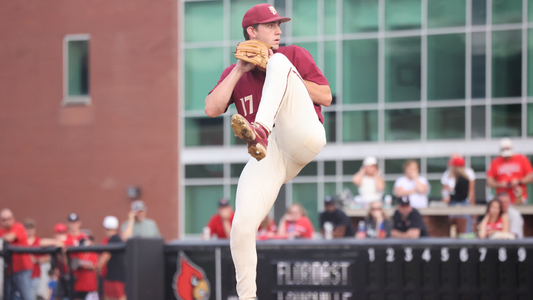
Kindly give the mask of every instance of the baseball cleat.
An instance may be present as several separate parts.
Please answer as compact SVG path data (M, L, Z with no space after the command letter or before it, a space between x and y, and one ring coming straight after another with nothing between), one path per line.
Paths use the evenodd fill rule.
M253 157L258 161L259 161L265 157L267 149L269 132L260 124L254 122L252 123L248 122L242 115L238 114L234 114L231 119L231 125L235 135L246 142L247 142L249 154Z

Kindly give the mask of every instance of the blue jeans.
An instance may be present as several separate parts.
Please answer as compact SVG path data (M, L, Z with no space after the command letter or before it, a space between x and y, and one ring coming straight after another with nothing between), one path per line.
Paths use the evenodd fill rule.
M7 290L8 294L6 299L17 300L35 300L36 298L32 286L31 282L31 278L32 270L26 270L24 271L17 272L7 277L5 283L7 283Z
M470 215L450 215L450 218L458 218L465 219L467 222L465 233L471 233L472 231L472 219ZM449 205L450 206L469 206L470 204L469 200L467 199L462 201L450 200Z

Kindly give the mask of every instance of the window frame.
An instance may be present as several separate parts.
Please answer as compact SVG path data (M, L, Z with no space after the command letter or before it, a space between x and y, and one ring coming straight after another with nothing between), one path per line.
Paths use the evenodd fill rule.
M90 34L66 34L63 39L63 95L62 106L66 106L81 105L87 106L91 104L90 92L88 92L88 95L77 96L69 95L69 42L74 41L85 41L90 42L91 37ZM89 75L90 78L90 72Z

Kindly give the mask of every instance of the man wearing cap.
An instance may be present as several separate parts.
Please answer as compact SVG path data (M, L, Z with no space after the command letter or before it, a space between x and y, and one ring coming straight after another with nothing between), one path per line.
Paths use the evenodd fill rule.
M159 237L161 236L156 222L154 220L146 218L146 214L147 208L144 202L140 200L136 200L131 203L131 210L128 216L128 221L126 221L121 225L122 239L125 241L131 237L144 237L148 238L153 237Z
M33 266L30 255L28 254L13 254L12 259L12 264L10 272L4 282L7 284L7 291L12 295L14 300L22 299L23 300L35 300L35 295L31 283L31 277ZM27 234L23 224L15 221L15 218L11 210L5 209L0 210L0 215L2 226L0 229L0 237L14 246L28 247ZM16 292L17 290L23 298L20 298Z
M393 228L391 232L391 238L416 239L420 237L425 237L429 236L424 223L421 215L416 208L414 208L410 205L410 201L408 196L402 196L397 198L398 207L393 216Z
M358 187L358 192L362 199L362 201L368 204L374 201L382 200L383 191L385 187L384 179L380 174L377 163L378 163L376 157L370 156L365 158L361 167L359 171L353 176L352 180L354 184Z
M324 224L329 221L333 226L333 238L354 237L355 233L351 221L347 215L341 210L336 207L335 202L333 197L327 196L324 201L324 205L325 211L320 214L320 226L323 237L325 233Z
M210 231L210 237L215 235L220 239L226 239L230 237L230 233L233 220L235 213L228 200L223 198L218 201L218 209L217 213L213 215L205 227L208 227Z
M254 65L241 60L225 69L217 84L205 99L205 112L210 117L216 117L224 113L231 104L235 104L238 113L231 117L232 127L236 135L247 142L249 153L256 159L250 159L243 170L239 179L236 196L236 211L231 234L231 250L236 269L237 291L240 299L254 299L256 295L256 232L262 220L268 213L276 199L281 186L296 176L304 166L314 159L326 143L321 106L330 106L332 97L328 82L315 63L308 51L295 45L280 47L281 23L290 21L290 18L280 17L274 7L268 4L259 4L249 9L245 14L242 21L243 33L246 40L258 40L271 45L266 73L256 69Z
M530 161L523 155L514 153L512 142L509 138L505 138L500 141L500 156L496 157L492 162L490 168L487 172L487 186L496 189L496 194L504 192L508 194L511 198L511 202L518 205L526 203L528 198L526 184L533 182L533 169Z
M98 268L101 272L106 265L106 271L104 277L103 292L104 290L104 299L113 300L122 300L126 299L125 288L125 268L124 259L125 261L124 253L116 252L112 254L109 252L104 252L100 257L98 264ZM123 241L118 233L119 221L115 216L108 216L104 218L103 225L107 239L107 244L116 244L123 243Z

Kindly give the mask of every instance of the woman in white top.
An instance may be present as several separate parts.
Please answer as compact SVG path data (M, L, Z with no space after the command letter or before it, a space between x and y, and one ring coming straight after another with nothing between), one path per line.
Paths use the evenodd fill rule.
M375 201L381 200L383 192L385 185L383 177L380 174L377 164L377 159L371 156L365 158L361 167L359 171L353 176L352 181L358 188L359 195L361 196L363 202L368 203Z
M430 187L429 183L426 178L419 175L419 171L418 164L415 160L407 160L403 166L405 176L400 177L396 180L393 188L393 192L396 197L408 196L410 201L411 206L415 208L424 208L428 206L428 195L430 191Z

